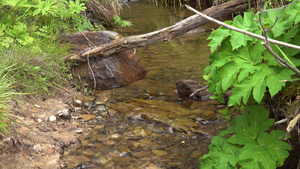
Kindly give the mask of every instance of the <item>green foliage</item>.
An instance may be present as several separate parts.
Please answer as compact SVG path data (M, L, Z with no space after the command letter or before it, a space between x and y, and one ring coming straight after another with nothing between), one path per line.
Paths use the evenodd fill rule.
M274 169L283 165L284 160L288 157L289 154L287 150L291 150L291 146L281 139L285 132L284 131L274 130L267 134L266 130L274 124L274 119L267 119L269 112L261 106L255 105L248 108L250 113L245 113L233 120L231 126L217 136L213 137L212 141L209 147L209 153L200 158L200 169L210 169L229 168L227 169L237 168L237 166L241 166L241 168L270 169Z
M112 19L113 23L116 25L120 25L122 27L132 26L132 23L129 21L123 20L117 15L115 15Z
M82 0L71 1L67 0L0 0L0 15L3 17L0 21L0 49L11 47L22 46L26 46L31 48L35 52L40 50L40 42L42 39L48 38L53 41L57 37L55 36L67 31L75 31L87 29L93 27L88 20L86 20L82 15L78 14L86 9Z
M15 71L13 70L15 69L14 65L10 65L10 64L3 60L2 61L0 65L0 132L4 133L8 133L9 132L7 129L9 123L13 121L8 117L12 116L9 112L8 114L9 108L8 103L13 96L17 94L18 93L13 92L11 87L14 83L13 79L10 79L7 72Z
M260 104L267 91L273 96L280 91L287 85L287 81L291 81L294 72L281 66L275 59L261 44L262 41L235 31L222 27L212 32L208 39L212 40L208 43L211 48L210 65L204 70L204 77L207 81L209 85L209 92L213 92L219 101L224 102L224 94L227 90L231 91L232 95L229 99L228 105L241 105L241 103L245 105L250 101L254 101ZM282 41L298 45L300 44L300 27L299 23L300 19L300 3L296 2L283 10L275 10L266 12L262 14L262 20L266 28L273 28L268 33L268 37ZM257 14L245 12L244 17L240 16L236 16L233 21L227 21L226 23L245 30L258 34L262 34L260 23L255 20L259 18ZM284 47L279 47L275 45L271 44L271 46L276 53L280 54L283 58L296 67L300 65L300 60L296 58L299 56L299 51Z

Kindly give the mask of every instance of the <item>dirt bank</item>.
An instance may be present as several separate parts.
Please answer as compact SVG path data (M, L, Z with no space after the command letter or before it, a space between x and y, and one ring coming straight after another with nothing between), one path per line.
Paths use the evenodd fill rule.
M22 103L12 102L13 107L12 114L16 115L15 120L20 124L15 124L10 130L13 132L9 135L1 136L0 147L1 145L0 158L0 169L21 169L34 168L53 169L65 167L61 161L60 163L60 158L64 153L64 148L67 146L80 146L80 141L78 138L79 134L85 129L85 123L72 114L71 116L71 107L73 100L73 91L69 91L63 91L63 95L49 98L28 99Z

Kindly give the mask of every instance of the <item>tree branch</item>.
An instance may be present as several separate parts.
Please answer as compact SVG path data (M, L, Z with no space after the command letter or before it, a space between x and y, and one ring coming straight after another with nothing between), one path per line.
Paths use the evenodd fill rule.
M185 5L188 9L205 18L210 21L214 22L222 26L227 28L241 33L244 34L248 35L261 40L265 40L265 37L255 34L251 32L246 31L233 26L227 24L215 19L204 14L187 5ZM268 38L268 41L271 43L283 46L294 49L299 50L300 50L300 46L295 45L272 39Z

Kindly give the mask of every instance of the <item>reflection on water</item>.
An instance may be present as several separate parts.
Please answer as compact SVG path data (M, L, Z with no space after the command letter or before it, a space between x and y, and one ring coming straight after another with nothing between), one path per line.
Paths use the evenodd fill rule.
M139 169L182 168L199 168L199 157L208 152L208 147L211 137L226 128L226 122L219 117L218 111L219 107L215 100L204 102L183 102L178 97L175 91L175 82L180 79L191 79L203 82L202 76L203 70L208 64L209 49L206 40L208 32L197 37L189 38L176 38L170 42L161 42L138 49L137 54L148 74L145 79L140 80L124 87L105 91L97 91L96 98L84 100L95 100L83 105L90 105L83 111L77 108L77 114L90 125L84 130L80 139L82 143L81 146L71 145L66 151L62 160L70 168L135 168ZM132 3L128 3L129 7L125 7L122 18L129 20L133 23L132 27L119 30L124 36L134 35L151 32L173 24L191 15L188 11L182 11L161 5L157 6L147 1L140 1ZM88 111L89 115L84 115ZM206 29L210 28L206 25Z
M169 42L158 42L158 43L137 49L137 54L140 58L143 66L147 71L148 74L146 78L164 83L173 84L180 79L192 79L198 81L203 82L202 76L203 70L208 64L208 58L210 51L207 46L208 42L206 39L209 33L209 31L193 38L176 38ZM186 10L174 9L173 6L165 6L161 5L157 6L153 3L149 3L149 1L140 1L138 2L128 3L129 7L125 7L121 16L124 19L132 22L133 26L120 29L118 32L125 36L136 35L155 31L174 24L192 15L192 13ZM210 30L211 25L202 26L207 30Z

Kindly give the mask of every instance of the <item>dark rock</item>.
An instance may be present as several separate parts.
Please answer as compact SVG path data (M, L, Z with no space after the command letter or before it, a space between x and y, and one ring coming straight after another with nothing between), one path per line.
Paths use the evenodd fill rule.
M113 88L120 87L145 77L146 73L145 69L142 66L138 57L134 54L133 50L126 50L115 53L107 57L99 56L91 58L88 58L88 62L81 63L73 69L73 73L78 74L80 78L86 82L92 89L95 87L100 90ZM86 51L90 49L95 46L98 46L110 43L119 37L119 33L108 31L103 31L101 32L85 32L73 34L68 37L68 42L70 42L73 48L70 52L78 54L81 52ZM79 77L76 74L75 77Z
M181 79L176 82L176 87L178 95L181 99L191 98L190 97L190 95L198 89L205 88L204 89L196 93L193 97L193 98L198 99L203 101L208 100L210 95L211 97L212 93L207 92L207 88L206 88L203 87L207 87L206 86L197 82L193 80L185 80Z

